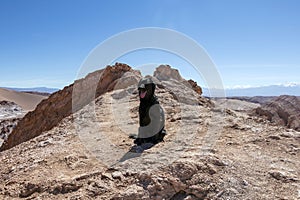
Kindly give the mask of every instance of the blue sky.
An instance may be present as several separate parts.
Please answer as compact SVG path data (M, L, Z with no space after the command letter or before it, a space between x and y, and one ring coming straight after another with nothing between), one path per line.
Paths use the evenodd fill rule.
M270 85L294 82L300 83L300 1L284 0L228 0L224 1L210 0L174 0L170 1L158 0L131 0L125 1L119 0L103 1L85 0L0 0L0 62L1 72L0 87L28 87L43 86L61 88L73 82L81 65L90 52L100 43L114 35L130 29L146 27L158 27L172 29L182 33L192 38L204 48L213 60L222 78L225 87ZM147 50L123 56L120 60L134 67L138 67L151 63L157 63L169 64L178 69L187 78L194 78L201 84L205 84L198 75L194 73L190 65L180 58L165 52Z

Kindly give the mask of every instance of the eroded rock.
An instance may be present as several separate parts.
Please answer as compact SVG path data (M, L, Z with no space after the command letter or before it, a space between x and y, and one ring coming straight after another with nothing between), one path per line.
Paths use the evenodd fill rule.
M300 131L300 97L284 95L282 95L271 100L255 110L255 113L266 118L268 120L278 124L295 130Z

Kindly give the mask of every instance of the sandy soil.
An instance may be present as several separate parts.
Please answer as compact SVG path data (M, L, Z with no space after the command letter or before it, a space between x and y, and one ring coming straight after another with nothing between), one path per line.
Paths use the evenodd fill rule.
M25 111L30 111L34 110L36 106L39 102L48 97L44 96L35 94L31 94L27 93L14 91L1 88L0 89L0 101L7 100L5 101L10 101L15 103L22 107Z

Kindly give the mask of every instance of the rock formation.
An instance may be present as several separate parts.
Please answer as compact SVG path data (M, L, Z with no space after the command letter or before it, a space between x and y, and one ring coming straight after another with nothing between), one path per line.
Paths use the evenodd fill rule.
M255 113L259 115L264 117L270 121L280 125L300 131L300 97L291 96L285 95L283 95L276 98L273 98L271 101L264 104L262 106L255 109Z
M207 99L199 97L202 93L202 89L195 81L191 80L188 81L182 78L177 69L173 69L168 65L160 65L155 71L153 77L154 77L161 82L161 85L163 85L169 89L175 96L176 99L183 103L193 104L197 104L202 101L204 101ZM194 90L196 93L190 91Z
M202 88L196 84L198 83L191 79L189 80L188 81L190 85L191 85L193 90L200 95L202 95Z
M20 106L13 102L7 101L0 101L0 145L2 145L3 140L7 140L7 139L9 135L16 126L19 121L26 113Z
M167 65L159 65L161 66L157 67L153 75L155 77L159 80L163 81L167 81L168 80L173 79L180 82L184 80L179 73L180 72L176 69L171 68L171 66Z
M19 118L23 117L23 116L26 112L20 106L13 102L9 101L0 101L0 120L12 118Z
M6 141L8 137L13 130L16 126L20 120L22 118L12 118L8 119L0 120L0 139L4 140L5 141Z
M134 142L127 135L138 130L138 110L139 100L135 82L140 76L139 72L133 71L125 65L116 64L120 67L109 67L98 73L103 86L99 85L97 77L90 75L85 80L81 80L56 94L57 102L43 103L43 110L50 112L56 106L69 112L73 104L73 114L63 118L49 130L43 131L38 136L0 153L0 199L101 199L124 200L141 199L148 200L157 199L183 200L216 199L297 199L300 181L299 160L299 132L279 126L256 116L250 116L242 110L236 111L217 104L214 108L212 102L201 96L183 80L154 78L157 84L156 94L166 114L166 133L165 141L138 155L131 155L128 151ZM67 94L70 87L79 92L72 95ZM44 120L36 119L36 125ZM91 88L98 92L88 92ZM76 102L70 102L69 98Z
M91 73L85 79L81 79L59 91L54 93L49 98L42 101L34 111L28 113L18 124L18 125L9 136L7 140L1 145L0 151L6 150L14 146L26 141L39 135L43 132L51 129L59 123L64 118L68 116L72 113L72 97L73 87L75 84L77 92L74 101L76 104L74 109L77 111L97 97L106 92L113 90L117 83L116 80L124 75L124 73L128 72L132 69L128 65L116 63L116 66L109 66L102 70ZM87 89L91 87L96 87L92 94L87 94Z

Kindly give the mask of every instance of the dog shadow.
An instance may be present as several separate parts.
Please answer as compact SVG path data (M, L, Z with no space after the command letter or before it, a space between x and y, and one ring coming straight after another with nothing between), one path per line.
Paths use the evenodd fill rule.
M137 145L132 146L130 150L125 154L123 156L119 161L119 162L123 162L129 159L140 157L144 151L149 149L155 146L155 144L149 143L145 143L139 146Z
M119 161L119 162L123 162L127 160L139 157L143 154L141 153L137 153L129 151L127 153L123 155L123 156Z

